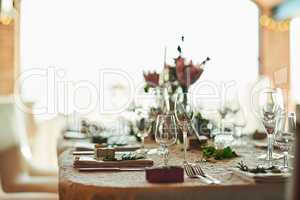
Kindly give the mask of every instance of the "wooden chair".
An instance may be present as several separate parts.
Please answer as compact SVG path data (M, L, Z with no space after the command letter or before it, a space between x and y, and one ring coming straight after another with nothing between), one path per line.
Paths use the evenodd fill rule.
M58 187L57 175L43 171L36 170L32 169L32 165L30 163L31 152L27 141L26 126L24 122L24 114L16 105L13 97L0 97L0 176L2 185L0 188L0 194L3 195L3 191L8 193L13 192L38 192L57 193ZM13 194L17 199L23 195ZM9 194L5 194L4 196L11 195ZM34 171L36 173L28 173Z

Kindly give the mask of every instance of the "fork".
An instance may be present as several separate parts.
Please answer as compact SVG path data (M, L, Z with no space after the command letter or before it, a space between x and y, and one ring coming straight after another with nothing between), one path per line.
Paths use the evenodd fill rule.
M207 178L200 175L196 174L191 165L192 164L186 163L184 163L184 168L186 173L188 177L193 178L198 178L200 179L207 184L213 184L213 181L212 181Z
M194 170L196 174L204 177L209 179L215 184L221 184L221 181L205 173L204 172L201 167L199 163L197 164L193 164L195 165L191 166L193 170Z

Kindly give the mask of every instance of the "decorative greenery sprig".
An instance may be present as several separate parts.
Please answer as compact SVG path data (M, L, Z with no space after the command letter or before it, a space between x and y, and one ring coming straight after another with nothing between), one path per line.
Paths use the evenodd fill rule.
M118 161L131 160L135 160L144 159L145 157L143 155L135 153L136 152L128 152L130 153L125 153L120 157L122 158L118 158L118 159L114 157L115 158L104 158L103 161Z
M122 160L137 160L145 158L143 155L132 152L128 153L122 155Z
M216 160L221 160L233 158L238 157L238 156L235 151L232 150L231 147L227 147L223 149L216 149L215 147L211 146L207 146L202 149L204 158L208 159L212 158Z
M253 174L263 173L267 173L269 171L273 173L281 173L281 169L280 171L277 167L273 166L272 166L268 168L266 168L260 165L255 166L257 167L252 168L248 167L247 164L242 161L240 161L237 166L241 171L255 173Z

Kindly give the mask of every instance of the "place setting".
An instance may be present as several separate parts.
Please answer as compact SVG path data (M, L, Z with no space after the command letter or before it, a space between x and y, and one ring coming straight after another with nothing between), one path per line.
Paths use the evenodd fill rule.
M291 177L293 168L289 165L290 159L294 158L293 154L294 152L295 130L296 132L295 123L295 119L293 114L287 114L284 103L281 91L280 89L265 88L260 94L252 96L258 101L257 107L254 110L258 119L261 121L267 136L267 141L259 142L255 141L254 146L257 147L267 149L267 153L260 155L254 155L258 157L256 166L249 167L245 161L240 161L233 170L235 174L245 177L253 178L257 182L282 182L286 181ZM254 99L251 100L254 104Z

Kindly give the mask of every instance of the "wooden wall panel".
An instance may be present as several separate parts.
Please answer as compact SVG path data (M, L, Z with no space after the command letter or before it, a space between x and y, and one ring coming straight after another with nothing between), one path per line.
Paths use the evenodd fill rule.
M272 82L274 87L282 88L284 93L285 102L287 102L287 108L291 106L289 98L290 92L290 79L291 81L290 74L290 32L289 30L282 32L283 31L272 30L266 27L260 26L260 71L259 69L261 75L264 75L270 78ZM270 10L260 8L261 12L261 15L270 15Z
M11 25L4 25L0 24L0 95L8 95L13 93L14 83L15 72L14 69L15 68L14 63L15 56L14 53L14 23L9 24Z
M4 25L0 23L0 95L10 95L14 93L15 84L15 80L18 73L19 67L19 20L20 4L19 0L15 0L14 3L16 10L17 10L15 19L12 23L8 25Z

